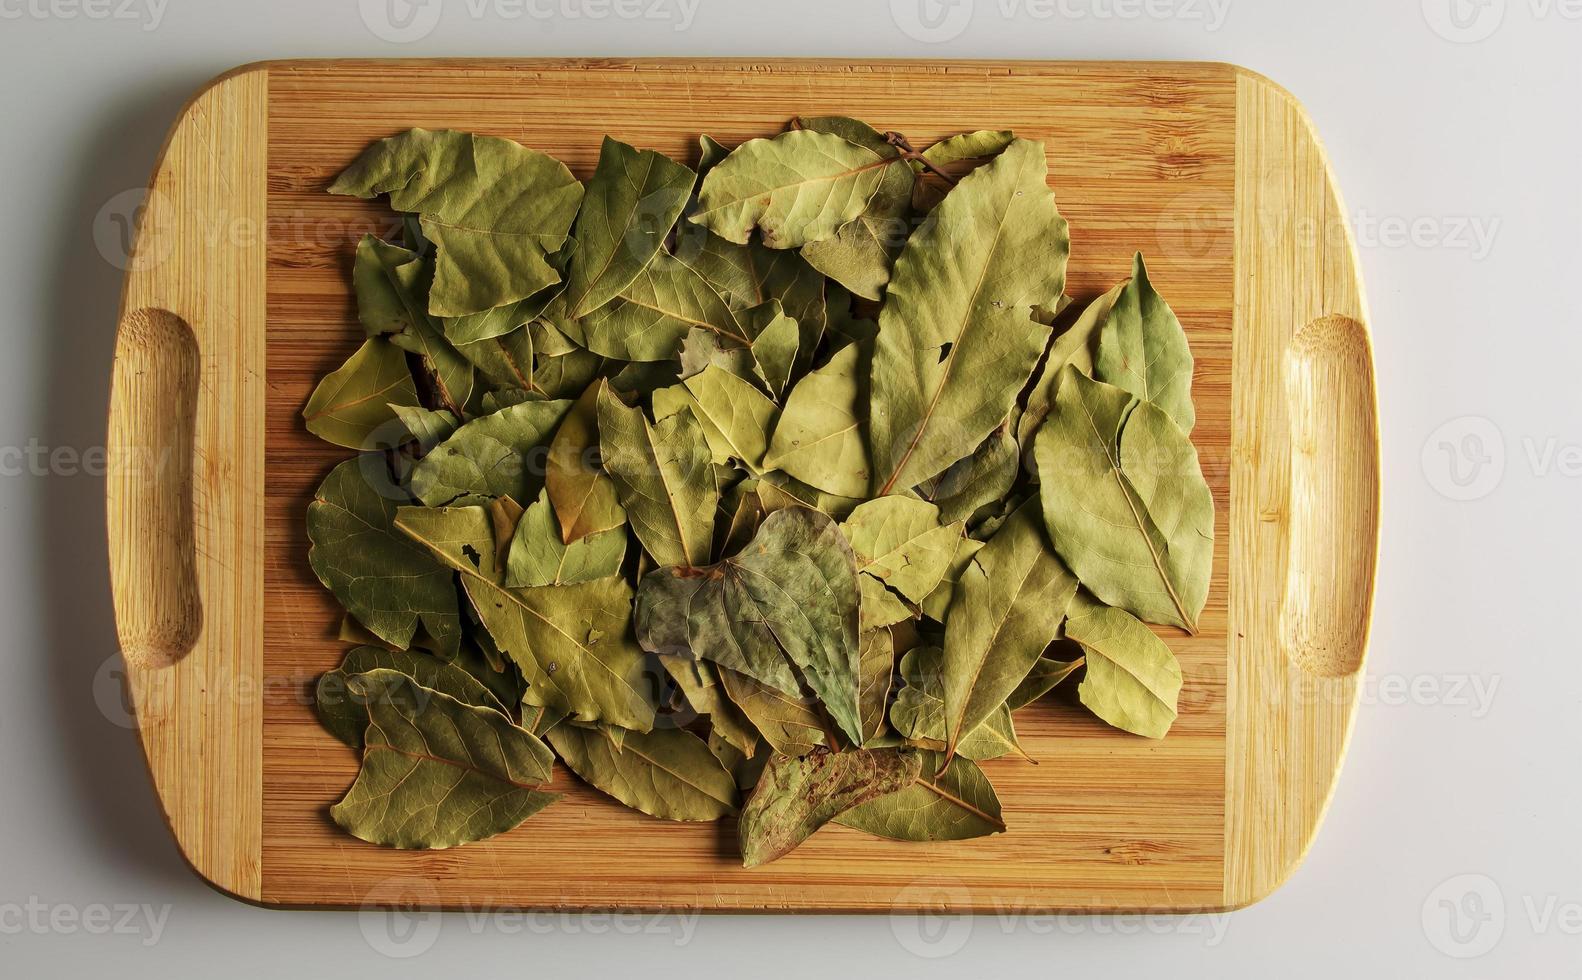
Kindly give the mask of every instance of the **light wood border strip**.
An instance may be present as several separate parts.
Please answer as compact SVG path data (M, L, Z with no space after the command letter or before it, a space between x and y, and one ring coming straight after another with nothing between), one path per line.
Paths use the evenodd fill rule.
M1371 352L1359 264L1342 202L1311 121L1294 98L1264 77L1240 70L1237 83L1236 277L1231 478L1232 515L1231 632L1228 674L1225 905L1234 909L1262 899L1285 881L1308 851L1333 791L1358 704L1373 598L1379 522L1379 451Z
M241 898L256 899L261 891L263 604L263 536L265 244L268 72L251 66L223 76L190 101L173 128L154 172L127 275L112 383L108 446L114 465L106 489L113 594L120 641L145 754L168 822L184 857L204 879Z

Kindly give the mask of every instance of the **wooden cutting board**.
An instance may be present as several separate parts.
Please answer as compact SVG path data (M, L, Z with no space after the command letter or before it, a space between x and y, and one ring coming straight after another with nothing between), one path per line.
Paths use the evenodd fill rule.
M127 283L114 371L109 443L118 461L107 496L114 601L143 743L168 821L186 858L206 880L241 898L297 907L411 902L442 906L750 910L1203 910L1243 906L1271 892L1303 858L1333 789L1357 702L1371 611L1378 523L1378 442L1366 310L1350 232L1322 150L1301 106L1264 77L1218 64L593 60L585 61L283 61L238 68L199 93L177 121L154 177ZM985 840L925 845L888 842L830 826L784 860L750 871L740 869L731 826L666 823L638 815L561 774L567 797L508 835L448 852L393 852L346 837L326 817L355 775L358 760L315 722L312 680L339 662L338 609L308 569L304 514L315 485L344 453L309 436L298 415L315 382L359 344L349 273L355 240L394 229L384 205L329 196L325 185L371 141L416 126L496 133L555 155L586 179L605 133L692 163L700 131L730 143L775 132L794 114L851 114L924 144L957 131L1006 128L1046 142L1056 198L1072 229L1069 293L1085 302L1129 274L1131 252L1144 250L1153 280L1181 316L1196 359L1197 445L1216 499L1214 583L1197 637L1161 630L1185 669L1179 721L1162 743L1122 734L1056 697L1017 715L1031 763L1007 759L987 763L1011 831Z

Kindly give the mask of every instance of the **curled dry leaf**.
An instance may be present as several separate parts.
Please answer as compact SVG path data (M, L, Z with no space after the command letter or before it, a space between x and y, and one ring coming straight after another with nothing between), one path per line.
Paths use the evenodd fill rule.
M941 753L922 751L919 774L911 785L897 792L852 808L836 818L837 823L881 837L904 841L962 840L992 835L1006 831L999 800L989 780L974 762L958 756L946 763Z
M739 825L744 867L752 868L783 857L825 824L853 808L907 788L921 773L921 756L910 751L861 749L837 753L819 752L800 758L773 756L742 809Z

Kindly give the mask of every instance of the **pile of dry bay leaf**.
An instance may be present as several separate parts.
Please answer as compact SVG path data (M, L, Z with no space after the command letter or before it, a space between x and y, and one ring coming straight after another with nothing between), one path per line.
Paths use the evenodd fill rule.
M347 611L340 636L355 648L318 683L318 713L331 733L362 752L362 770L331 816L357 838L401 848L445 848L507 832L559 797L547 789L555 761L619 802L663 820L735 820L745 865L778 859L830 821L885 838L961 840L1007 829L982 761L1021 754L1013 714L1073 677L1081 705L1120 730L1159 739L1175 720L1181 668L1146 622L1194 631L1209 590L1214 506L1191 442L1193 360L1177 317L1150 285L1140 254L1128 279L1081 308L1064 297L1070 238L1047 182L1046 147L1004 131L962 134L924 149L846 117L795 119L785 132L728 149L704 136L697 169L608 138L586 186L555 158L498 137L416 129L371 145L329 190L388 202L404 218L398 244L367 236L357 246L353 276L363 345L318 385L303 413L313 434L358 453L328 473L307 512L311 567Z

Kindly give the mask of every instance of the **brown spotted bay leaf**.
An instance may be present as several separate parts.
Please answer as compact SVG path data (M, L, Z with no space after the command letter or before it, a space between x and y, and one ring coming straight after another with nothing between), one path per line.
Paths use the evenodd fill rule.
M638 638L647 651L664 654L685 652L743 673L786 694L799 695L802 680L817 693L837 725L856 744L864 739L858 700L861 670L858 637L860 596L854 556L835 522L821 512L795 506L769 514L744 550L708 567L670 566L645 575L638 593L636 615Z
M942 753L922 751L920 772L911 785L895 793L860 805L838 816L835 822L884 838L906 841L962 840L992 835L1006 830L999 800L988 778L974 762L959 756L946 763Z
M856 750L837 753L819 752L800 758L773 756L742 809L739 826L744 867L753 868L783 857L827 823L855 807L906 789L921 775L921 755L892 749Z

